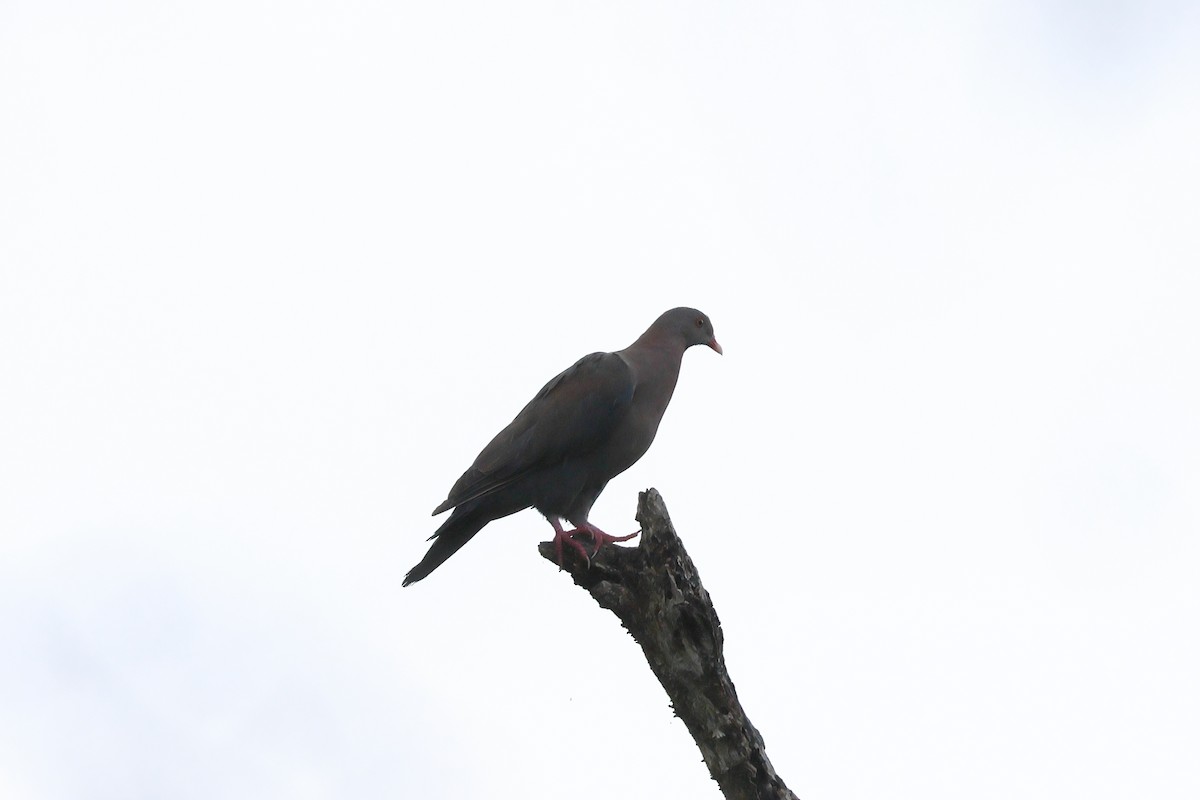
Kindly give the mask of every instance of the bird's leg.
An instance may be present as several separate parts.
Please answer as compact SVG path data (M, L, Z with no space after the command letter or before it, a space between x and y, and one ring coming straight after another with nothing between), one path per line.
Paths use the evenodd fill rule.
M568 532L568 536L574 536L575 534L584 533L590 536L594 543L592 558L597 554L603 545L615 542L628 541L642 532L639 530L627 535L621 536L614 536L606 533L590 523L585 522L579 525L575 530ZM572 542L578 544L573 538Z
M567 543L578 551L586 563L590 564L590 559L584 546L571 536L579 531L573 530L569 532L564 531L558 519L550 517L549 520L555 531L554 544L557 563L561 570L564 564L563 557L563 544Z

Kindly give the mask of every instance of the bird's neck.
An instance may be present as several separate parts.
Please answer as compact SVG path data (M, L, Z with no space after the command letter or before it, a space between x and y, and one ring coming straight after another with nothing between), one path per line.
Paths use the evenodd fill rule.
M683 352L679 347L648 345L643 345L623 352L622 356L633 370L641 400L660 412L665 409L672 396L679 374Z

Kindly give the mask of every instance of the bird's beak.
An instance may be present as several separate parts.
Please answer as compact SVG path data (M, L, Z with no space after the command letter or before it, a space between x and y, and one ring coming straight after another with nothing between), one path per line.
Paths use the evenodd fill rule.
M719 354L723 354L723 349L714 336L707 344L708 346Z

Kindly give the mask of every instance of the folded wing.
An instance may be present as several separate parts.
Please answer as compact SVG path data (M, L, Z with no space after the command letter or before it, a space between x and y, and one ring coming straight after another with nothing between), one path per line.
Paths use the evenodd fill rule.
M634 376L628 364L616 353L594 353L583 358L548 382L503 431L496 435L452 488L447 499L433 511L435 515L454 507L484 497L532 473L573 458L584 456L605 441L632 403L635 386Z

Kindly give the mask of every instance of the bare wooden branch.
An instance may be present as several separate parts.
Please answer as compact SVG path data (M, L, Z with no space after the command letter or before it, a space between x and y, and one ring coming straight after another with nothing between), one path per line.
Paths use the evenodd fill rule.
M565 565L577 585L586 589L601 606L613 612L642 648L650 667L667 692L675 712L691 733L711 774L727 800L796 800L796 795L787 788L768 760L762 738L745 714L724 664L722 628L709 596L670 521L663 499L654 488L640 494L637 518L643 528L638 547L607 546L588 564L568 546ZM538 546L542 555L556 564L553 544L545 541Z

